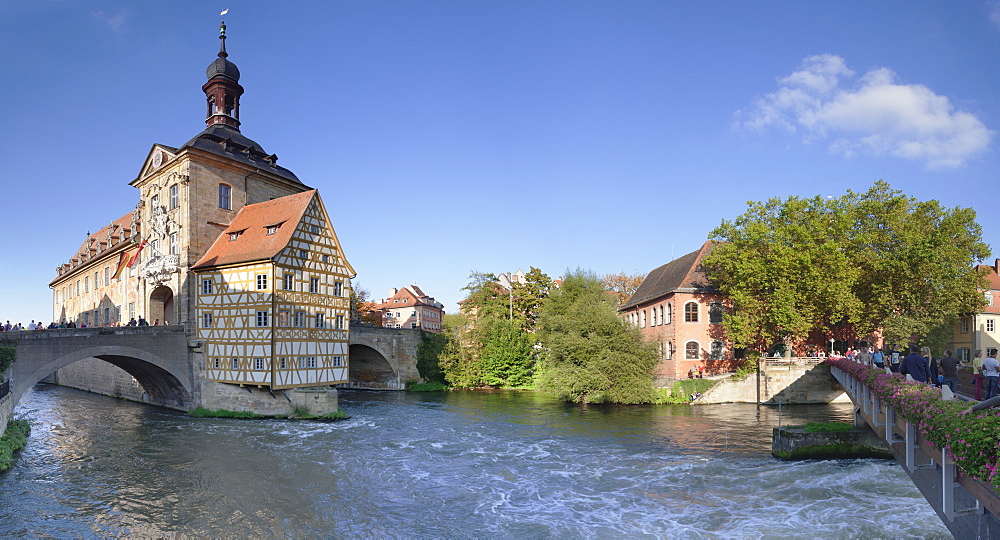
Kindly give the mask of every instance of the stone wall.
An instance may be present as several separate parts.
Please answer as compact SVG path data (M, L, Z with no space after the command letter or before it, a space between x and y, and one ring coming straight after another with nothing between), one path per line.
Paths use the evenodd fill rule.
M237 411L246 411L270 416L291 414L296 407L304 407L309 414L318 416L338 411L338 395L335 389L327 387L304 388L270 392L266 389L205 381L202 385L202 399L201 406L211 410L223 409Z
M13 394L8 394L0 399L0 436L2 436L5 431L9 421L12 419L14 405Z
M822 403L849 401L842 388L831 375L828 365L797 365L792 364L784 366L762 366L759 381L760 387L759 402L774 404L780 403L793 404ZM725 403L758 403L758 377L752 374L743 380L722 379L714 386L703 394L696 402L702 404Z
M140 402L144 402L144 390L134 378L122 369L102 360L94 358L79 361L60 369L52 376L44 381L55 384L128 400Z

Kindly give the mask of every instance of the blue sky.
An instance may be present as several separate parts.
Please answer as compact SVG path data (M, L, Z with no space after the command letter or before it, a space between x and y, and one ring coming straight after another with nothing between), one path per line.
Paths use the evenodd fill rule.
M747 200L860 192L881 178L908 195L976 209L984 240L1000 254L1000 227L996 215L1000 97L996 59L1000 42L1000 4L993 2L718 2L570 1L166 2L6 0L0 7L0 146L3 232L0 236L0 320L51 319L50 281L86 236L133 209L138 195L129 185L154 142L178 147L203 129L205 73L218 48L218 13L229 7L227 49L242 73L241 130L322 195L359 283L379 299L391 288L416 283L455 313L470 271L499 272L538 267L554 277L578 266L599 273L644 273L700 246L715 226L744 212Z

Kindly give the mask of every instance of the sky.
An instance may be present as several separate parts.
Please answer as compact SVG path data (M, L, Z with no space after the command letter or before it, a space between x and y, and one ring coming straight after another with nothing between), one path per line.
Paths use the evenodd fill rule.
M976 210L984 239L1000 257L1000 223L996 217L1000 94L1000 3L982 1L694 2L565 0L238 2L39 1L5 0L0 6L0 156L4 169L0 183L0 321L52 320L51 280L87 236L135 208L139 192L130 186L154 142L177 147L204 129L204 69L217 57L219 13L227 8L227 51L242 73L241 130L308 185L319 190L359 283L375 299L387 297L390 289L415 284L456 313L471 271L497 273L537 267L554 278L579 267L597 273L644 273L700 247L716 226L745 212L748 202L791 196L836 196L867 189L880 178L909 196Z

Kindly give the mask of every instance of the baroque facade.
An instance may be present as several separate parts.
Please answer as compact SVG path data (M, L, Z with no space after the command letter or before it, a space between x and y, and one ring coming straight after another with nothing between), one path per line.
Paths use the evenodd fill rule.
M277 164L277 158L240 132L239 101L243 91L237 66L227 59L225 24L221 24L219 57L209 65L204 90L207 108L206 129L179 147L153 144L131 186L140 191L136 209L89 236L68 262L59 266L53 281L53 320L81 325L123 325L140 317L152 324L179 324L204 344L207 380L277 389L332 384L347 381L350 281L355 272L344 256L320 194L302 183L291 171Z

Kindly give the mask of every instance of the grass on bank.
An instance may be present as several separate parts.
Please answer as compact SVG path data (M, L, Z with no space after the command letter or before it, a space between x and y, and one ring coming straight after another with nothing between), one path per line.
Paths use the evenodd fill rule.
M709 379L686 379L684 380L676 381L670 389L662 389L659 395L658 403L665 403L678 404L691 402L690 396L695 393L703 393L714 385L716 381Z
M245 411L234 411L223 409L212 410L202 407L198 407L188 412L189 417L204 418L208 417L215 418L252 419L267 419L271 418L280 419L305 420L341 420L349 418L349 415L339 407L337 411L321 415L316 415L310 414L306 408L302 406L295 406L291 415L277 415L273 416L263 415Z
M25 447L27 441L27 437L30 432L30 424L25 420L13 420L9 422L6 430L0 439L0 472L7 470L13 465L14 454Z

